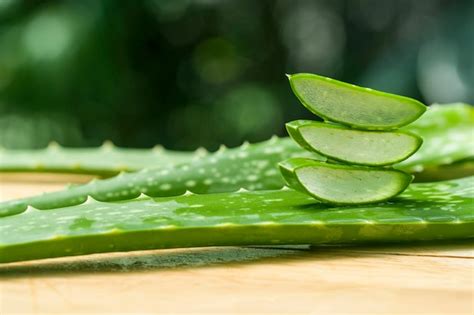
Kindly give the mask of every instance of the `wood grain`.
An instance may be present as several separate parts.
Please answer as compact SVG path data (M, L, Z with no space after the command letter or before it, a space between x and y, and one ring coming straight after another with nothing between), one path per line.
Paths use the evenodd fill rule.
M106 254L25 262L0 265L0 315L21 313L44 314L193 313L318 313L357 313L386 314L407 313L430 314L474 314L474 248L472 242L364 247L337 247L333 246L312 248L307 246L239 248L235 247L164 250ZM0 199L4 200L59 189L67 183L85 180L72 177L34 179L27 177L23 179L0 177Z

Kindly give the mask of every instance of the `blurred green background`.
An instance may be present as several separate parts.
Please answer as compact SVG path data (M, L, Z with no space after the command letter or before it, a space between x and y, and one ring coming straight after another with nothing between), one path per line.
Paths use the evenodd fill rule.
M417 98L427 103L461 101L474 103L474 1L399 0L393 1L314 1L306 0L266 1L244 0L153 0L143 1L123 0L72 0L66 1L0 0L0 144L9 148L43 148L51 139L68 146L95 146L108 139L121 146L149 147L159 142L172 149L192 149L202 145L214 150L221 142L233 147L245 140L256 141L263 140L274 134L285 135L284 122L296 118L313 118L293 96L284 73L312 72L346 81Z

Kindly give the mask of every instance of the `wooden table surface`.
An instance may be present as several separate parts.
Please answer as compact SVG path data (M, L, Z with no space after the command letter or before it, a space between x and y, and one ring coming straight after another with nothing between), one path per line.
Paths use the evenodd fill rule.
M472 241L440 244L417 244L376 247L321 247L311 248L307 246L244 248L232 247L145 251L141 252L106 254L15 263L0 265L0 314L30 313L35 314L81 314L206 313L317 313L346 313L395 314L399 313L446 314L474 314L474 249ZM83 182L89 178L84 176L18 175L0 174L0 201L60 189L68 182Z

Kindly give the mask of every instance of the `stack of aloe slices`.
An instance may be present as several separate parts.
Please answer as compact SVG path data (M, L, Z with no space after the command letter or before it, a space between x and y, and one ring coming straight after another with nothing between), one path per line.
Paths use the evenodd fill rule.
M425 111L427 107L414 99L368 89L312 74L298 74L289 76L291 86L295 94L305 107L325 120L325 123L303 120L294 121L287 124L288 134L303 148L327 157L327 161L316 161L306 158L291 158L279 164L283 176L290 187L309 194L324 202L338 204L358 204L378 202L394 197L404 191L412 181L413 176L402 171L394 169L391 166L408 158L420 148L422 141L420 137L410 132L397 129L418 119Z

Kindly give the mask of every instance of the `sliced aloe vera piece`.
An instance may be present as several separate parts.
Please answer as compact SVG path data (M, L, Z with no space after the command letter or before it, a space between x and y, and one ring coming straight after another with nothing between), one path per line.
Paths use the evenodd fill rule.
M372 129L379 130L394 129L408 124L414 121L425 112L426 106L416 100L410 98L369 89L338 81L333 79L312 74L303 74L288 75L291 87L297 97L307 109L319 116L327 120L336 122L360 129Z
M288 132L293 139L305 149L321 154L335 160L355 164L374 166L379 166L393 164L404 160L416 152L422 143L422 139L418 136L405 131L395 131L391 132L383 131L368 131L353 129L337 125L303 120L298 120L286 124Z
M31 208L23 213L0 219L0 262L4 263L25 260L106 252L185 247L252 245L390 242L465 239L474 237L474 216L472 210L474 183L472 177L459 180L424 184L413 184L403 194L391 201L372 205L336 207L317 202L310 196L291 190L228 193L199 195L190 194L169 198L155 198L143 197L133 200L117 202L99 202L91 199L80 205L49 210L38 210Z
M280 163L280 168L283 176L288 184L295 189L309 194L317 199L327 203L342 204L358 204L378 202L391 198L399 194L406 189L412 180L413 176L397 170L392 169L372 168L357 166L350 166L326 163L304 158L293 158Z

